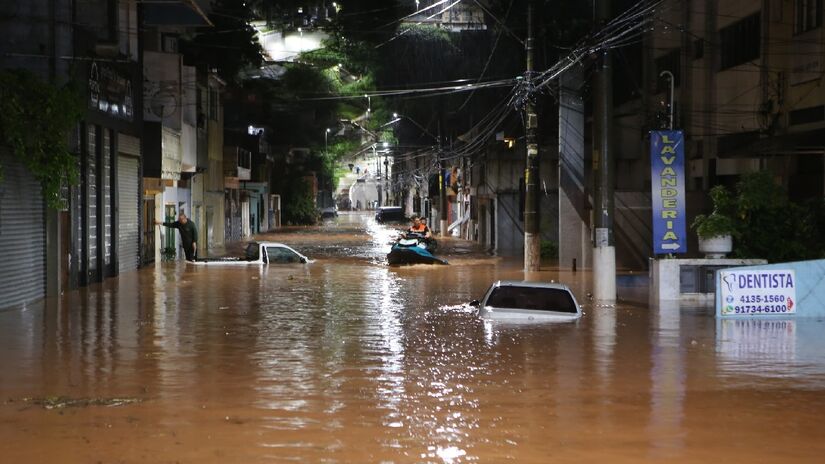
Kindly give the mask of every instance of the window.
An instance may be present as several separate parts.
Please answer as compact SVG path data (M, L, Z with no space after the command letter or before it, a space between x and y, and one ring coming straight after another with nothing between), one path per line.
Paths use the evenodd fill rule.
M237 162L239 167L247 169L251 169L251 164L252 154L249 150L243 149L238 149Z
M260 257L259 252L260 254L258 243L249 243L245 251L245 256L247 260L257 261Z
M269 263L302 263L301 257L292 251L286 248L278 247L267 247L266 250Z
M510 286L500 286L492 291L484 305L488 306L502 308L548 311L571 313L577 313L577 309L574 301L568 291L562 289L554 288Z
M795 0L794 5L794 34L800 34L811 30L821 26L822 10L822 0Z
M165 33L161 33L162 51L168 53L178 53L178 41L179 37L177 34Z
M721 52L720 71L757 59L760 55L761 19L760 13L756 13L724 28L720 30L720 44Z
M807 108L794 110L789 113L789 124L792 125L808 124L825 120L825 106L816 106Z

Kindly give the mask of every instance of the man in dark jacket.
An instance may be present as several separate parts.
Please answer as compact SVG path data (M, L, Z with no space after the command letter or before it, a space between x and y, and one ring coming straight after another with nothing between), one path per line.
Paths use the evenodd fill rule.
M172 222L156 222L156 224L178 229L181 237L182 244L187 261L192 261L196 258L197 244L197 229L194 223L188 220L187 216L181 212L178 221Z

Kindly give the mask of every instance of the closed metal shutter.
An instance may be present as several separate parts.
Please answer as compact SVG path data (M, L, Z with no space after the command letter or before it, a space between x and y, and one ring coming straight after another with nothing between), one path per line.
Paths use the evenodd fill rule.
M110 129L103 129L102 158L102 164L100 184L100 194L103 198L102 203L102 211L100 212L103 217L104 257L104 263L107 268L111 265L112 253L112 203L111 193L112 187L111 176L112 178L111 165L112 157L111 148Z
M88 192L88 253L89 259L88 268L90 276L94 275L98 267L97 259L98 255L98 218L97 197L99 192L97 170L96 147L96 127L93 125L89 125L88 144L88 186L87 184Z
M45 297L45 246L45 223L44 208L40 185L22 165L12 161L9 157L0 155L4 171L0 189L0 309L24 304Z
M137 269L139 261L139 182L138 174L139 160L133 157L120 155L118 161L118 206L119 210L118 225L119 235L118 239L119 271L121 273Z
M138 157L140 156L140 139L123 133L118 133L118 152L122 154L131 155Z

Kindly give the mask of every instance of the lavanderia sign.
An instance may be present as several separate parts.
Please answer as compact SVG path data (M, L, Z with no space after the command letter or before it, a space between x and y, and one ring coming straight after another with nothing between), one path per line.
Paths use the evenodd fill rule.
M683 137L682 131L651 131L650 135L651 145L651 176L653 224L653 248L655 254L687 253L686 241L685 192L685 163Z

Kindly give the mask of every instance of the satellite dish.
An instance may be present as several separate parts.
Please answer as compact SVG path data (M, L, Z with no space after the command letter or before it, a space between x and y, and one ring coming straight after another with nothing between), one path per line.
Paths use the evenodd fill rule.
M170 92L162 91L157 92L151 97L149 107L152 114L160 118L164 118L172 115L177 111L178 103L178 99L176 95Z

